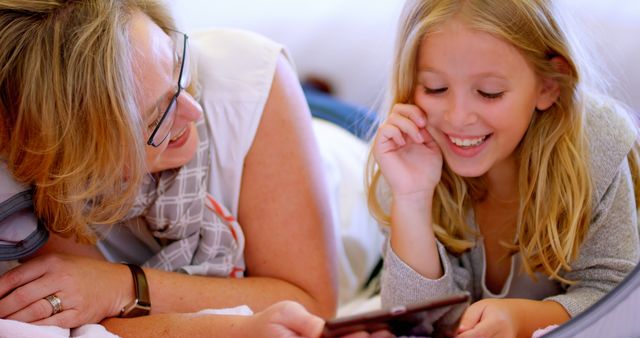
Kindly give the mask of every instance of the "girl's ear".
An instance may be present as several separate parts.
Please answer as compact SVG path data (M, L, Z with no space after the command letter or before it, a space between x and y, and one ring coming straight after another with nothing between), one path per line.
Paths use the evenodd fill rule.
M556 101L560 93L560 87L557 80L553 78L549 77L542 77L542 85L536 105L536 108L541 111L545 110L552 106ZM570 68L567 62L563 57L559 56L555 56L550 60L556 72L565 74L570 76Z

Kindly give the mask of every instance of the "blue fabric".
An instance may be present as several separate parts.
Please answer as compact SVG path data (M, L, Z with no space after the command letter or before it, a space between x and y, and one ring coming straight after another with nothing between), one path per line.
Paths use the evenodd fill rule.
M339 100L332 96L309 86L303 85L303 90L312 114L312 116L326 120L340 126L361 139L368 141L371 137L373 133L373 128L376 124L375 113L368 109L349 104Z

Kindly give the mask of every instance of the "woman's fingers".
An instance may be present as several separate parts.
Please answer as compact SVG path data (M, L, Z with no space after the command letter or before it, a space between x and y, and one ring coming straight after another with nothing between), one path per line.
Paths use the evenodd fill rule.
M18 311L4 318L6 319L13 320L24 322L32 322L48 318L53 315L53 307L50 302L43 298L34 302Z
M0 318L3 318L22 310L26 310L26 308L44 298L59 291L59 289L56 285L55 279L48 275L46 275L30 282L17 288L0 300ZM38 311L31 317L25 317L31 321L40 318L33 318L38 316L40 312ZM25 316L32 312L26 311L20 315Z
M24 263L8 271L0 276L0 299L5 296L13 290L38 278L45 274L47 270L46 264L39 264L39 259L35 259ZM2 316L1 309L0 311L0 317Z
M77 327L85 323L78 320L78 315L77 310L73 310L69 311L63 311L57 314L48 317L43 319L32 322L32 324L39 325L56 326L66 328L72 328Z

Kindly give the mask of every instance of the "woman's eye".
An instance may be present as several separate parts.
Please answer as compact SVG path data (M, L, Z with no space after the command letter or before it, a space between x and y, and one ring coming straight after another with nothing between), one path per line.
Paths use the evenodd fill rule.
M499 98L503 96L504 92L490 93L479 90L478 89L478 93L483 97L489 99L495 99Z
M425 86L424 88L424 92L427 94L438 94L446 92L448 88L447 87L437 88L430 88Z
M150 132L154 130L158 124L159 124L162 117L162 114L157 114L157 118L150 124L148 125L148 129Z

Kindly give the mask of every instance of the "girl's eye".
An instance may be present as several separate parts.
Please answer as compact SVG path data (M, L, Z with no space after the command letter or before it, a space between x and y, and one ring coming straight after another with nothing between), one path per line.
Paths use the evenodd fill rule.
M437 88L430 88L425 86L424 88L424 92L427 94L438 94L446 92L448 88L447 87Z
M495 99L499 98L503 96L504 92L493 93L489 93L478 90L478 93L483 97L489 99Z

